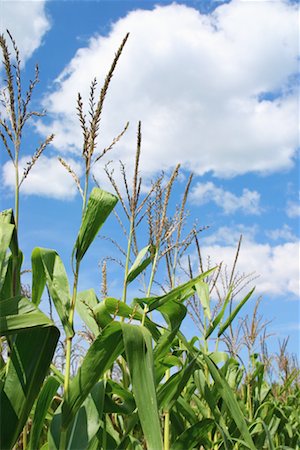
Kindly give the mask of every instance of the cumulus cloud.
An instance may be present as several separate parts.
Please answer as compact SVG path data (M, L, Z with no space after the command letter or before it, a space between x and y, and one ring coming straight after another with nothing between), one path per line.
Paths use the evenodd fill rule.
M288 201L286 211L287 216L291 218L295 218L300 216L300 205L299 201L297 202L292 201ZM299 199L300 201L300 197L299 195Z
M241 274L249 274L254 273L260 277L253 282L256 286L256 294L277 295L296 298L299 299L299 241L295 242L287 242L283 244L273 246L268 243L260 243L254 240L255 233L253 233L254 229L250 229L250 234L244 233L243 238L242 245L237 264L237 271ZM222 261L228 268L232 267L234 261L240 230L234 230L230 228L224 227L213 234L213 238L204 239L202 247L202 256L204 261L209 257L212 264L218 264Z
M55 145L61 150L78 153L81 140L80 128L74 113L76 96L79 90L87 100L90 81L95 76L102 82L113 56L126 32L131 33L115 73L105 106L101 128L103 148L120 131L127 120L131 122L131 128L114 151L114 157L132 165L137 121L143 120L143 150L141 163L144 174L149 176L161 169L167 169L179 162L187 169L201 175L209 171L222 178L250 172L268 173L292 167L298 138L298 118L297 97L292 84L297 68L298 44L298 19L296 7L283 1L271 2L244 2L234 1L218 6L213 13L205 16L192 7L175 4L156 7L152 10L136 10L114 23L108 36L93 35L86 47L80 48L57 79L53 89L45 98L45 106L53 119L48 128L39 123L38 128L41 133L56 132Z
M291 228L286 224L284 224L282 228L267 231L266 234L270 239L275 240L293 241L297 241L298 239L293 232Z
M3 33L8 29L17 43L20 52L21 58L23 64L30 58L34 51L36 49L40 46L44 35L50 28L50 20L46 13L45 8L46 0L33 1L17 0L19 1L1 0L1 9L0 32Z
M260 199L260 194L256 191L251 191L247 189L243 189L242 195L238 196L229 191L227 191L211 182L203 183L198 182L191 192L191 199L195 204L203 205L212 202L221 208L222 208L225 214L230 214L241 211L247 214L260 214L261 210L259 205Z
M38 160L31 170L30 173L21 186L21 193L29 195L36 195L53 198L67 200L74 198L77 192L76 186L72 177L60 163L56 157L47 157L42 155ZM4 185L13 190L15 181L14 176L14 168L11 161L4 164L2 174ZM68 157L67 162L79 177L82 173L81 166L75 161ZM20 167L26 167L26 162L31 160L31 156L25 156L19 161ZM20 174L22 177L22 170L20 170Z

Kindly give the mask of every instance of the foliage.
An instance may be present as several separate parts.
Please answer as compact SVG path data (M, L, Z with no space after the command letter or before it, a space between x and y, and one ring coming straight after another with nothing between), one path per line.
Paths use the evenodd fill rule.
M253 293L253 289L234 306L232 302L237 285L233 270L224 296L220 296L217 308L213 308L213 291L222 273L220 267L203 269L197 236L201 230L196 226L184 237L185 206L192 177L188 180L181 204L172 216L168 218L168 208L173 186L179 171L177 166L166 183L162 175L154 182L148 194L141 196L141 180L138 175L141 144L141 123L138 128L138 139L132 191L128 186L125 168L121 166L125 190L125 197L107 166L106 171L117 196L108 193L97 187L89 191L90 166L111 149L121 135L98 156L94 155L103 103L113 72L127 39L127 35L115 57L96 106L94 101L96 82L91 85L90 107L91 121L88 129L83 111L82 98L78 96L78 113L83 133L83 157L86 164L85 182L83 190L75 172L61 159L62 163L73 177L83 198L83 213L72 256L73 266L73 281L69 281L64 265L56 251L37 247L32 251L32 278L31 299L23 295L21 281L22 254L18 246L17 227L12 210L3 211L0 216L0 279L1 381L0 402L1 406L0 449L22 448L37 449L147 449L151 450L222 449L300 449L300 404L299 371L291 366L282 346L279 360L284 367L282 380L268 381L268 358L261 358L253 350L258 323L255 309L252 333L248 332L249 365L247 369L235 356L234 351L227 353L219 350L219 342L228 332L227 343L237 314ZM126 235L127 251L118 246L125 259L122 291L117 298L108 296L106 261L103 265L102 300L93 289L78 293L80 265L104 222L111 219L113 210ZM21 129L16 128L15 103L21 101L20 67L17 49L13 41L17 57L16 74L17 97L15 93L13 70L4 36L1 41L7 78L8 110L15 133L21 138ZM38 308L46 286L57 313L65 339L64 371L53 359L60 333L57 326ZM74 316L76 309L85 325L90 345L81 361L77 361L76 373L71 377L71 360L74 349ZM188 309L196 314L201 335L188 340L181 331ZM193 277L191 260L188 256L188 270L183 265L185 253L194 243L200 257L200 272ZM148 217L149 241L139 248L139 226ZM139 281L143 284L143 293L139 298L131 297L130 285ZM2 140L7 151L11 155L4 132L11 138L7 122L2 120ZM178 281L180 268L190 276L183 283ZM118 199L124 213L114 210ZM128 232L122 220L122 214L129 222ZM20 183L17 178L16 195L18 199ZM161 273L166 273L167 281L163 282ZM28 105L33 87L29 91Z

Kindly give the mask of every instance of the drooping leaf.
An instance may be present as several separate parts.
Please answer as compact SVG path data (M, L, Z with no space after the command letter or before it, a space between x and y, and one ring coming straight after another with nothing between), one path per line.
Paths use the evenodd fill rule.
M94 188L91 193L88 201L74 249L76 261L80 262L102 226L118 201L117 197L98 188Z
M129 368L133 392L137 406L138 413L146 442L148 450L161 450L163 446L157 403L154 380L154 374L153 357L151 339L151 335L145 327L122 323L123 336L127 360Z
M96 318L96 314L93 310L99 303L96 295L94 289L90 289L85 291L81 292L77 295L76 308L79 315L85 324L92 333L96 336L100 333L100 328L97 322Z
M42 261L45 276L49 291L57 312L59 316L67 337L73 336L74 332L70 323L69 322L69 316L71 305L71 297L68 279L65 268L61 259L56 251L49 249L37 248L33 251L35 262L35 267L38 267L41 271L41 263ZM35 298L35 302L39 301L39 296L42 291L42 286L44 283L44 279L41 275L41 279L40 283L36 282L35 290L37 297ZM39 277L39 274L35 275ZM40 261L38 261L40 257Z
M89 349L76 375L70 382L68 396L64 398L62 405L62 428L66 430L82 404L92 389L95 384L112 365L115 360L123 351L123 344L121 323L116 322L111 322L95 340Z
M21 296L19 296L1 301L0 316L0 332L1 336L5 336L13 334L25 332L35 327L49 327L53 326L53 322L43 313L36 308L33 303L26 298Z
M103 301L96 306L95 306L93 310L93 314L98 325L101 329L103 329L109 324L114 321L113 320L113 319L107 310L106 303Z
M109 322L113 320L112 317L120 317L139 320L141 321L143 316L143 311L137 303L133 308L120 300L111 297L107 297L93 309L97 323L103 329ZM145 321L145 325L151 333L154 339L158 339L160 337L160 333L157 328L156 324L148 318L146 316Z

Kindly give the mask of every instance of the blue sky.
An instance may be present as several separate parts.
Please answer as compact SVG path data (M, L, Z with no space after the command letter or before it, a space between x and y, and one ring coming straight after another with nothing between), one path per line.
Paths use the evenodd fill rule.
M31 249L36 246L56 248L69 268L69 257L78 228L81 202L70 177L59 164L56 157L61 154L81 175L81 134L76 115L76 95L79 90L86 100L91 80L96 76L100 86L109 68L114 54L126 32L130 31L130 37L115 73L104 107L99 150L107 146L129 120L129 130L104 161L97 165L94 174L104 188L110 189L103 171L103 164L111 159L124 161L129 172L133 169L137 123L141 119L143 135L141 173L146 186L162 170L171 171L178 162L182 164L182 174L173 199L173 207L183 191L190 170L195 174L188 205L190 220L211 228L201 234L202 254L217 263L223 261L230 266L240 234L243 238L238 271L260 275L256 280L256 297L262 294L261 313L270 323L273 349L278 339L290 335L289 350L299 352L299 146L297 76L299 52L298 43L298 17L295 2L279 1L183 1L179 2L159 1L0 1L0 28L10 30L18 43L22 58L25 84L32 78L35 62L40 66L40 82L34 95L34 107L48 110L47 118L31 123L24 135L21 158L24 165L40 140L54 131L55 138L22 186L20 235L25 257L25 266L29 265ZM81 275L81 288L100 287L99 261L113 250L106 241L98 240L91 250ZM1 209L13 206L11 165L1 147ZM117 270L109 268L115 296L121 281ZM103 233L119 237L115 224L105 227ZM249 313L254 302L244 312Z

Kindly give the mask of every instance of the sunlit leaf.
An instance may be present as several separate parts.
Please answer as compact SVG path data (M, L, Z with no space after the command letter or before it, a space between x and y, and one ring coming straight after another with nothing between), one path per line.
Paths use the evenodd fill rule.
M122 323L122 326L126 356L129 368L133 392L137 406L138 413L145 438L148 450L155 450L162 449L163 445L157 403L154 380L154 372L151 337L150 333L145 327Z
M77 262L81 261L86 252L109 215L115 206L118 200L115 196L98 188L94 188L91 193L88 201L74 249Z

